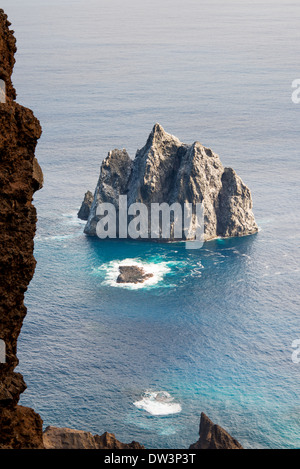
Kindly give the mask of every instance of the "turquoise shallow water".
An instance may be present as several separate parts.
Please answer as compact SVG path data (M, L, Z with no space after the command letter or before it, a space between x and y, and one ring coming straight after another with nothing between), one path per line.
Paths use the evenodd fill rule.
M186 448L196 440L201 410L231 432L245 447L292 448L300 446L299 364L292 363L292 341L299 338L299 117L300 107L291 102L291 82L300 75L295 64L300 37L298 22L300 8L297 2L236 2L156 1L139 3L132 1L64 1L41 5L37 0L27 2L4 0L1 5L9 15L18 39L18 50L14 81L21 103L32 108L42 123L44 132L36 152L45 174L45 187L34 196L39 218L35 249L38 268L25 298L29 310L18 344L19 368L29 385L20 402L32 406L40 413L46 425L68 426L97 432L112 431L123 441L134 439L150 447ZM161 245L148 243L108 241L87 238L82 234L83 226L75 217L84 192L95 187L101 161L110 149L126 147L131 155L144 144L153 124L157 121L187 144L199 140L219 154L224 165L233 167L252 190L255 216L261 229L257 235L240 239L216 240L205 244L201 250L186 250L183 243ZM154 268L156 283L139 289L115 287L114 266L127 258ZM146 391L169 393L180 412L158 417L134 405Z

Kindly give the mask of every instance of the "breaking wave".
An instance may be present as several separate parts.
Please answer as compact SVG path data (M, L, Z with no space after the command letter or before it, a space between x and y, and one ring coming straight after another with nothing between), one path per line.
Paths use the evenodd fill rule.
M156 416L164 416L173 414L180 413L182 409L180 404L174 402L174 398L167 392L163 391L146 391L142 396L141 400L134 402L134 405L139 409L144 410L150 414Z

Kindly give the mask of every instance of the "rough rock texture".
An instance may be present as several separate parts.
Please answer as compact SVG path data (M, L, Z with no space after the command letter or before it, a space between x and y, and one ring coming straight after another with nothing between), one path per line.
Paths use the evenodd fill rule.
M36 211L32 203L33 193L42 186L42 173L34 155L36 145L42 131L39 122L30 110L21 106L14 101L16 95L11 80L16 48L13 32L8 29L10 25L4 12L0 9L0 78L5 81L7 98L5 103L0 104L0 232L1 255L0 260L0 339L4 341L6 346L6 362L0 364L0 448L42 448L42 420L33 410L17 405L20 395L26 388L22 375L13 371L18 363L17 354L17 341L26 312L24 304L24 296L35 269L35 260L33 256L34 238L36 226Z
M0 449L44 449L42 438L42 421L39 415L30 408L18 405L12 408L8 407L1 409L0 445Z
M97 206L102 202L112 202L118 211L118 195L128 195L128 206L135 202L142 202L149 208L151 203L178 203L182 206L186 203L203 203L204 211L204 241L220 236L225 237L250 235L257 232L258 228L256 224L252 210L252 201L250 192L232 168L224 168L218 156L199 142L188 145L182 143L175 137L165 132L160 125L156 123L144 147L137 151L134 161L131 160L125 150L121 151L117 150L112 151L102 163L99 180L96 187L94 199L85 229L85 233L92 236L96 235L96 226L99 218L96 214Z
M94 198L90 211L90 213L85 230L85 234L96 235L96 226L99 218L96 215L97 206L101 203L111 203L118 207L118 201L119 195L123 195L127 192L127 188L133 164L126 150L112 150L108 155L106 159L102 162L99 180L95 191Z
M43 437L44 445L45 449L143 449L145 447L134 441L128 444L122 443L116 439L114 434L105 432L102 436L97 435L93 435L89 432L74 430L67 428L60 428L48 426L45 431Z
M6 94L8 98L14 100L16 97L16 92L12 84L11 78L15 61L14 55L16 52L16 41L12 30L8 29L11 24L7 19L7 17L2 9L0 9L0 78L5 82L6 86Z
M239 442L226 432L223 428L218 425L213 424L213 423L203 412L201 415L199 432L200 438L196 443L191 445L189 449L193 450L198 449L243 449Z
M137 266L119 266L120 275L119 275L117 279L117 283L135 283L133 284L142 283L149 278L153 277L153 273L147 273L141 268Z
M79 218L83 220L88 220L89 215L93 200L93 194L89 191L88 190L85 194L84 199L81 206L79 211L77 215L78 217Z

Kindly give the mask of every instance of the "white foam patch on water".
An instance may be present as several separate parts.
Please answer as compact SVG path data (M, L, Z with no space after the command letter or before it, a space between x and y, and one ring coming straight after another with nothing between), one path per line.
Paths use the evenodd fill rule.
M150 414L156 416L164 416L173 414L180 413L182 409L180 404L174 402L174 398L167 392L163 391L146 391L142 396L141 400L134 402L134 404L139 410L144 410Z
M202 271L204 268L204 267L201 262L200 260L199 262L197 262L195 267L191 270L191 274L192 278L193 276L200 277L202 276Z
M133 289L137 289L154 286L160 283L163 279L165 275L171 271L170 267L169 267L167 262L161 262L157 263L151 262L145 262L138 259L131 259L129 258L121 261L115 260L103 265L96 270L96 272L102 271L105 275L105 279L104 284L115 287ZM119 266L136 266L142 268L146 274L153 274L153 276L147 279L142 283L117 283L117 279L120 273Z

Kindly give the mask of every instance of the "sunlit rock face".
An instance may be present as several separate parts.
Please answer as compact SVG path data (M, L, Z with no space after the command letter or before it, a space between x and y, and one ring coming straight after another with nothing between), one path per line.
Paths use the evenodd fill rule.
M117 440L114 434L106 432L101 435L93 435L89 432L65 428L59 428L51 426L48 426L45 430L43 437L45 449L117 449L115 450L124 449L143 449L145 447L134 441L130 442L132 443L125 444Z
M182 208L187 203L195 205L202 203L204 212L204 241L219 237L229 237L250 235L256 233L258 229L252 210L252 200L250 191L233 169L229 168L224 168L218 155L197 141L190 145L184 144L176 137L166 132L160 124L155 124L144 147L136 153L135 159L131 160L126 150L112 150L102 164L99 177L85 230L86 234L95 236L97 223L99 219L97 212L98 205L108 202L114 205L118 215L119 205L119 195L127 195L127 207L136 202L141 202L149 208L154 203L166 203L170 206L174 203L179 203ZM174 239L170 235L169 242Z

